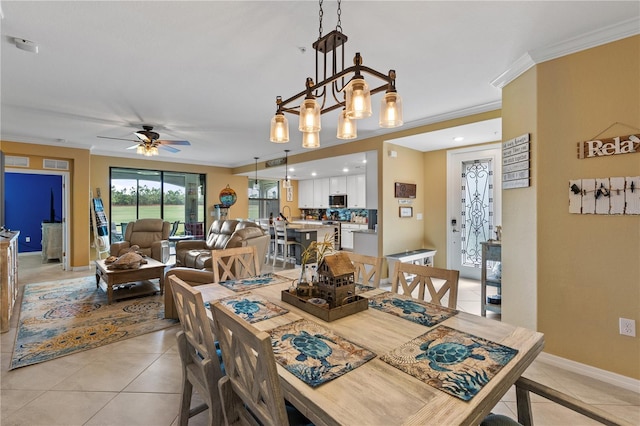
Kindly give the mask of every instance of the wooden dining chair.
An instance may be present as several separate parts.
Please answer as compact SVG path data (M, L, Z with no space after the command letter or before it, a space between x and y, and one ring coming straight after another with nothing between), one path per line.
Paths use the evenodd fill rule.
M359 254L345 251L349 257L356 270L354 276L355 282L363 285L367 285L379 288L381 278L380 273L382 266L382 258L373 256Z
M177 333L178 348L182 366L182 386L179 419L179 425L187 426L189 418L208 409L208 418L210 426L222 424L223 414L217 386L218 382L223 376L219 352L216 350L214 330L208 317L201 293L173 274L169 281L182 330ZM190 409L193 386L200 396L206 402Z
M442 300L446 294L448 297L447 307L455 309L457 304L457 299L459 275L459 271L438 268L410 263L400 262L395 262L395 268L392 278L392 286L391 291L413 297L414 290L418 290L417 298L438 305L443 305ZM438 288L434 285L433 278L445 281ZM430 297L430 301L425 299L426 295Z
M257 257L257 250L255 246L248 246L217 250L212 250L212 266L215 283L223 281L251 277L256 276L260 274L260 261Z
M244 424L274 426L297 424L308 424L308 420L292 409L287 409L281 387L270 335L266 331L261 331L217 302L213 302L211 308L216 326L226 374L219 382L219 392L222 403L225 422L227 425Z

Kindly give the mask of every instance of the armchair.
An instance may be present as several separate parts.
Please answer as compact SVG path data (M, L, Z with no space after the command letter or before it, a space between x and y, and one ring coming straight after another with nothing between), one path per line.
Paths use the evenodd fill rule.
M124 235L124 241L116 242L112 243L110 247L110 255L119 256L133 245L137 245L140 247L139 252L163 263L167 262L170 256L168 239L171 227L170 223L161 219L140 219L136 221L128 223Z

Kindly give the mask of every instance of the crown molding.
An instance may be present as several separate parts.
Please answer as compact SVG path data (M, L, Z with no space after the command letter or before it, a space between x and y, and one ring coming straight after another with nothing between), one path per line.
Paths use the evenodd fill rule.
M490 84L495 87L501 89L533 66L540 63L591 48L612 42L635 35L640 34L640 18L636 17L618 23L594 30L576 37L542 48L533 50L520 57L515 63L499 76L494 79Z

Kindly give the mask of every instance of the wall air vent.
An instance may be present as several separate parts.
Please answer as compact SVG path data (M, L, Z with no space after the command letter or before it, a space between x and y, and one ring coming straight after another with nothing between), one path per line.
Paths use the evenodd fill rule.
M44 169L65 170L69 170L69 161L65 160L44 159L43 162L43 167Z
M6 157L5 155L5 167L15 166L16 167L29 167L29 157L11 156L7 155Z

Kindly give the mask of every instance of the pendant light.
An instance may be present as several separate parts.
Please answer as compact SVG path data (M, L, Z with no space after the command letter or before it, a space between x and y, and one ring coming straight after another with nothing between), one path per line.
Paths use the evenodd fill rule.
M284 150L285 152L285 178L283 181L282 185L284 189L292 188L291 187L291 183L288 177L288 153L290 150L286 149L288 150Z
M316 148L320 147L320 136L319 131L315 131L317 132L303 132L302 139L302 147L305 148Z
M347 110L343 109L340 114L338 119L337 138L345 140L349 139L353 139L357 137L357 130L356 121L346 116L346 111Z
M255 190L259 190L258 173L258 161L259 157L254 157L255 161L255 178L253 188Z

